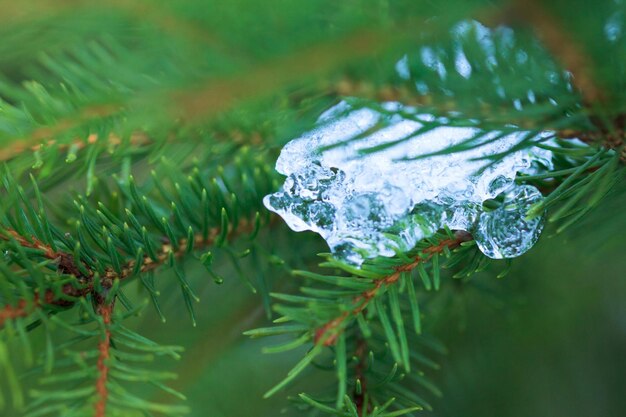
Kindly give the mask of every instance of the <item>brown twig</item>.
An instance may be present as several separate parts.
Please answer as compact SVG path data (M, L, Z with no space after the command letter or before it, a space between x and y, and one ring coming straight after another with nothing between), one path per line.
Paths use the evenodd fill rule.
M73 275L81 280L85 278L76 264L72 255L64 252L52 250L52 247L42 242L33 236L29 240L15 231L16 230L5 230L5 233L15 240L20 246L27 248L37 249L42 251L42 255L46 258L57 262L59 272L66 274ZM0 240L9 240L9 238L0 233Z
M35 148L43 143L47 143L62 133L77 127L87 122L95 119L109 116L119 111L119 107L111 105L107 106L102 106L98 106L88 107L82 110L77 111L78 115L70 118L62 119L50 126L45 126L32 130L28 136L20 138L13 139L11 145L3 147L0 151L0 161L8 160L25 151Z
M95 134L90 134L86 139L78 138L66 143L58 143L55 139L51 139L52 136L45 136L45 130L32 132L31 136L26 138L14 139L13 143L0 149L0 161L8 161L27 151L37 151L47 146L52 146L56 145L60 151L64 151L68 149L72 148L78 151L96 143L99 137ZM134 132L130 138L130 144L137 147L144 145L151 141L143 132ZM110 134L106 139L108 146L117 146L122 144L122 139L118 136L114 134Z
M607 122L595 116L590 116L591 120L598 130L594 131L580 131L572 130L559 132L559 136L563 138L577 138L588 144L598 144L607 149L612 149L619 153L621 162L626 164L626 114L619 114L611 121Z
M372 299L376 297L380 290L384 287L395 284L399 279L402 273L411 271L420 264L429 261L434 255L442 252L445 248L452 249L456 248L463 242L471 240L471 236L468 232L457 231L454 238L443 240L437 245L425 249L410 263L396 267L393 273L377 280L372 288L363 292L354 299L355 308L349 311L346 311L337 317L327 322L316 331L314 338L315 343L322 343L326 346L330 346L334 344L343 330L343 325L348 318L355 317L366 309Z
M96 389L97 400L94 405L95 410L94 417L106 417L106 408L108 396L108 389L107 385L109 370L108 361L110 357L111 339L110 325L111 321L111 316L113 308L113 303L106 305L102 299L102 304L97 307L97 312L102 318L105 329L103 340L99 341L98 348L99 354L97 362L97 369L98 375L96 381Z

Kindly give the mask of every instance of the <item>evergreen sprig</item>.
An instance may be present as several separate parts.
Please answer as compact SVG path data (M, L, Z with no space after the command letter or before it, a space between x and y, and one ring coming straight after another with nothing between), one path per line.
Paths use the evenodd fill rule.
M31 15L19 4L2 6L0 38L0 160L4 162L0 200L0 407L10 402L27 416L183 415L187 406L143 398L136 387L146 383L182 401L184 395L167 385L177 374L161 370L161 358L179 359L183 348L154 342L132 328L131 320L144 312L145 303L128 294L134 282L164 322L162 301L176 300L195 325L198 293L189 276L190 263L200 264L214 283L223 283L220 254L229 261L245 285L259 292L267 309L273 297L274 324L245 332L252 337L281 336L281 343L263 349L267 353L304 352L297 364L265 396L271 396L314 370L327 371L326 387L290 398L300 414L360 417L396 417L431 408L429 397L443 395L426 373L440 368L435 359L446 350L428 331L428 319L440 313L428 303L434 292L471 284L470 276L481 271L508 273L511 262L494 262L480 253L468 232L442 230L395 257L369 260L360 269L323 254L322 271L311 265L309 254L283 244L284 253L275 253L254 240L274 223L262 206L262 197L280 187L273 165L279 147L310 128L321 110L342 99L355 108L366 106L390 117L417 118L416 113L389 111L380 102L396 100L433 116L416 135L439 127L458 126L477 128L477 135L441 153L464 152L483 145L485 134L525 133L524 139L508 152L535 146L553 151L553 165L534 175L519 174L516 183L536 185L546 197L526 214L530 217L547 214L557 233L577 223L623 180L625 159L624 37L598 39L604 21L585 23L585 17L571 14L582 2L544 6L536 2L488 2L480 0L416 7L413 2L319 1L294 4L280 0L273 8L260 1L222 2L210 10L200 0L184 3L117 1L109 5L47 4ZM274 281L304 282L295 292L287 283L272 293L264 276L255 289L241 265L250 252L258 272L279 263L284 273ZM603 17L623 12L618 4L602 6ZM24 396L21 378L39 380ZM272 229L269 239L278 241L289 231ZM159 291L160 283L179 290L179 296ZM297 259L297 269L280 259L288 254ZM561 13L577 23L575 37ZM386 126L380 125L350 140L358 140ZM18 348L24 355L23 365L12 355ZM254 246L252 251L234 246L238 241ZM505 153L484 160L495 164ZM285 25L266 31L273 21ZM611 51L609 60L599 50Z

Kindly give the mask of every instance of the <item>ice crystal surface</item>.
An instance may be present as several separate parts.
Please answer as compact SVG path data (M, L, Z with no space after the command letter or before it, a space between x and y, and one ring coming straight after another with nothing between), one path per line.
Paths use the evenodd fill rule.
M466 230L473 234L481 251L491 258L509 258L525 253L536 241L543 227L542 217L525 220L526 212L531 205L541 200L541 194L535 187L515 185L514 180L517 172L531 173L551 167L551 152L536 147L515 151L497 159L497 163L489 166L484 158L510 150L525 137L527 132L504 133L495 131L485 132L476 128L441 126L447 122L426 114L420 114L417 109L390 102L377 106L354 108L344 100L320 116L317 128L290 142L283 148L276 165L277 171L287 176L281 190L265 197L264 202L267 208L279 214L294 231L310 230L319 233L326 241L336 257L357 265L365 259L380 256L392 256L398 251L408 251L420 240L447 226L453 230ZM459 152L432 155L470 140L481 146ZM498 202L490 210L483 207L484 201L494 199ZM544 132L536 140L552 135Z
M525 219L527 212L531 206L542 199L541 193L533 186L524 185L511 188L504 195L504 201L499 207L492 211L481 213L476 226L472 232L480 250L486 255L492 258L511 258L521 255L534 245L541 233L543 221L543 217L536 217L529 220Z

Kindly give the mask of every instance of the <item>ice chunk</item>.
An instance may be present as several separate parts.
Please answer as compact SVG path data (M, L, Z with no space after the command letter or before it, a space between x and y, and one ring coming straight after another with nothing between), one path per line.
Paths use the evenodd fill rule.
M552 155L550 151L534 147L512 152L486 167L486 157L508 151L528 136L528 132L505 133L496 131L487 132L476 128L440 126L446 121L394 102L355 108L344 100L323 114L317 128L290 142L283 149L276 165L278 171L287 176L281 190L265 197L264 202L267 208L281 215L293 231L311 230L318 233L326 240L335 256L355 264L376 256L392 256L398 251L409 251L417 242L444 227L476 233L480 249L488 256L497 258L517 256L529 249L541 231L540 220L525 221L525 212L531 204L541 199L541 194L531 186L514 186L514 180L517 172L534 173L550 167ZM483 207L483 201L495 198L505 192L505 204L489 213ZM478 145L460 152L437 154L454 145ZM537 134L536 141L548 139L552 132Z

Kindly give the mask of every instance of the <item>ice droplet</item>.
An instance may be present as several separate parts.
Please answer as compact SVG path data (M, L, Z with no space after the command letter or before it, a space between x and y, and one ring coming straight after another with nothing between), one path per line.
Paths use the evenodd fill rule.
M327 242L336 257L359 266L364 259L380 256L392 256L398 251L409 251L417 242L444 227L476 233L479 247L487 256L498 258L518 256L530 248L541 232L541 219L524 221L526 210L541 198L541 193L532 186L515 186L514 181L517 172L536 173L551 167L552 155L549 151L534 147L511 152L487 168L483 158L510 150L529 134L523 130L508 134L469 127L429 126L445 123L445 119L418 113L416 108L393 102L354 108L345 100L320 116L317 128L290 142L283 148L275 168L287 177L281 190L264 198L265 206L283 217L287 224L295 231L310 230L320 234ZM451 146L469 141L479 146L460 152L432 155ZM483 207L483 201L495 198L504 192L505 201L498 209L488 212ZM536 141L549 140L551 132L537 134Z
M473 236L480 250L490 258L499 259L516 257L528 251L537 241L543 228L544 220L543 216L537 217L527 220L525 218L527 212L532 206L543 198L541 193L533 186L524 185L515 187L505 193L503 203L493 211L480 213L477 226L473 232Z

